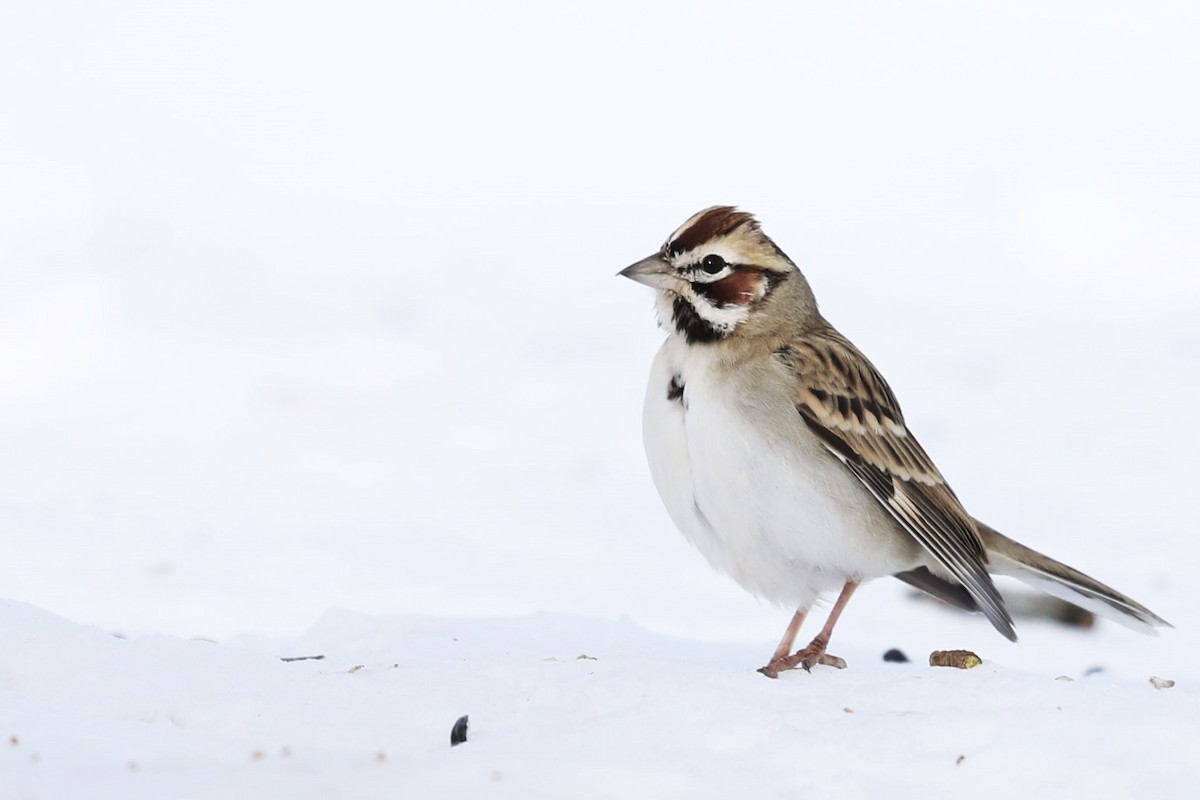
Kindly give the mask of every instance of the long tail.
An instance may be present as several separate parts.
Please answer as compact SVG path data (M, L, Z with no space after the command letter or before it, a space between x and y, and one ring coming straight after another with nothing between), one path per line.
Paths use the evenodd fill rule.
M1077 570L1029 548L1003 535L984 523L974 520L989 557L989 572L1012 576L1033 587L1140 632L1156 635L1156 627L1174 627L1138 602Z

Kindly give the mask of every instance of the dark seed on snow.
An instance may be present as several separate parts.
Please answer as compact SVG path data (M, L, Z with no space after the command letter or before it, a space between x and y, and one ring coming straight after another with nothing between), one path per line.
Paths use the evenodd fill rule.
M883 659L886 662L901 663L908 663L909 661L908 657L900 650L896 648L891 648L883 654Z
M453 725L450 736L450 742L451 746L456 746L467 741L468 721L469 715L463 715Z

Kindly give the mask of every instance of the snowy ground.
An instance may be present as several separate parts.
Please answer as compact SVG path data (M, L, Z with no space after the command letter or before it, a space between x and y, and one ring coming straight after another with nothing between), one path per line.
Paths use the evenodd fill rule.
M1189 4L870 4L378 4L50 2L0 10L0 591L0 777L3 797L196 797L663 796L931 794L1186 797L1195 786L1200 611L1190 579L1199 572L1195 399L1200 393L1200 108L1193 101L1200 19ZM912 601L893 580L856 594L832 647L851 667L767 680L755 673L789 618L717 577L672 529L648 481L638 431L643 381L657 341L648 290L612 277L699 208L716 202L747 207L809 275L827 316L871 356L901 398L909 421L972 512L1001 529L1130 593L1178 626L1153 640L1104 623L1089 633L1018 619L1021 645L1005 643L985 623ZM975 649L986 664L967 673L924 666L934 648ZM470 713L470 741L451 750L448 730ZM906 650L912 665L883 664L888 647Z
M126 641L13 602L0 606L0 632L10 653L1 672L4 723L17 733L0 755L7 797L141 797L660 797L792 796L835 789L840 797L923 796L932 785L950 796L1186 797L1195 777L1195 735L1200 706L1193 672L1172 689L1082 668L1081 651L1118 653L1119 647L1059 633L1071 645L1040 647L1042 667L1027 670L989 661L970 671L883 662L858 642L841 649L853 666L766 680L747 668L758 653L746 646L703 643L648 633L634 624L554 614L479 621L409 616L385 618L331 611L308 633L294 640L221 644L154 635ZM451 749L450 728L463 713L470 717L467 742ZM283 662L278 655L325 658Z

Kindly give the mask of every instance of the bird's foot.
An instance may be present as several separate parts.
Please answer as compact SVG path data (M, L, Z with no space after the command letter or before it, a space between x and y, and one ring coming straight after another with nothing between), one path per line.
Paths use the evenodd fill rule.
M843 670L847 665L843 658L825 653L825 643L815 640L808 646L792 655L774 658L769 664L759 669L759 672L770 678L777 678L780 672L801 667L806 671L819 664Z

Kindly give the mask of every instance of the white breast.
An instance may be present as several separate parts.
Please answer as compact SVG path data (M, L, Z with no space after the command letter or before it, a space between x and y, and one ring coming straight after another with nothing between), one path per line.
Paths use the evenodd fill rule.
M736 372L718 369L714 347L688 347L678 336L669 337L654 359L644 407L644 441L653 480L674 523L715 567L758 596L789 607L806 607L822 592L840 589L847 579L867 579L909 569L921 563L918 548L857 481L806 428L785 391L746 385ZM670 399L667 395L673 378L685 388L682 398Z

